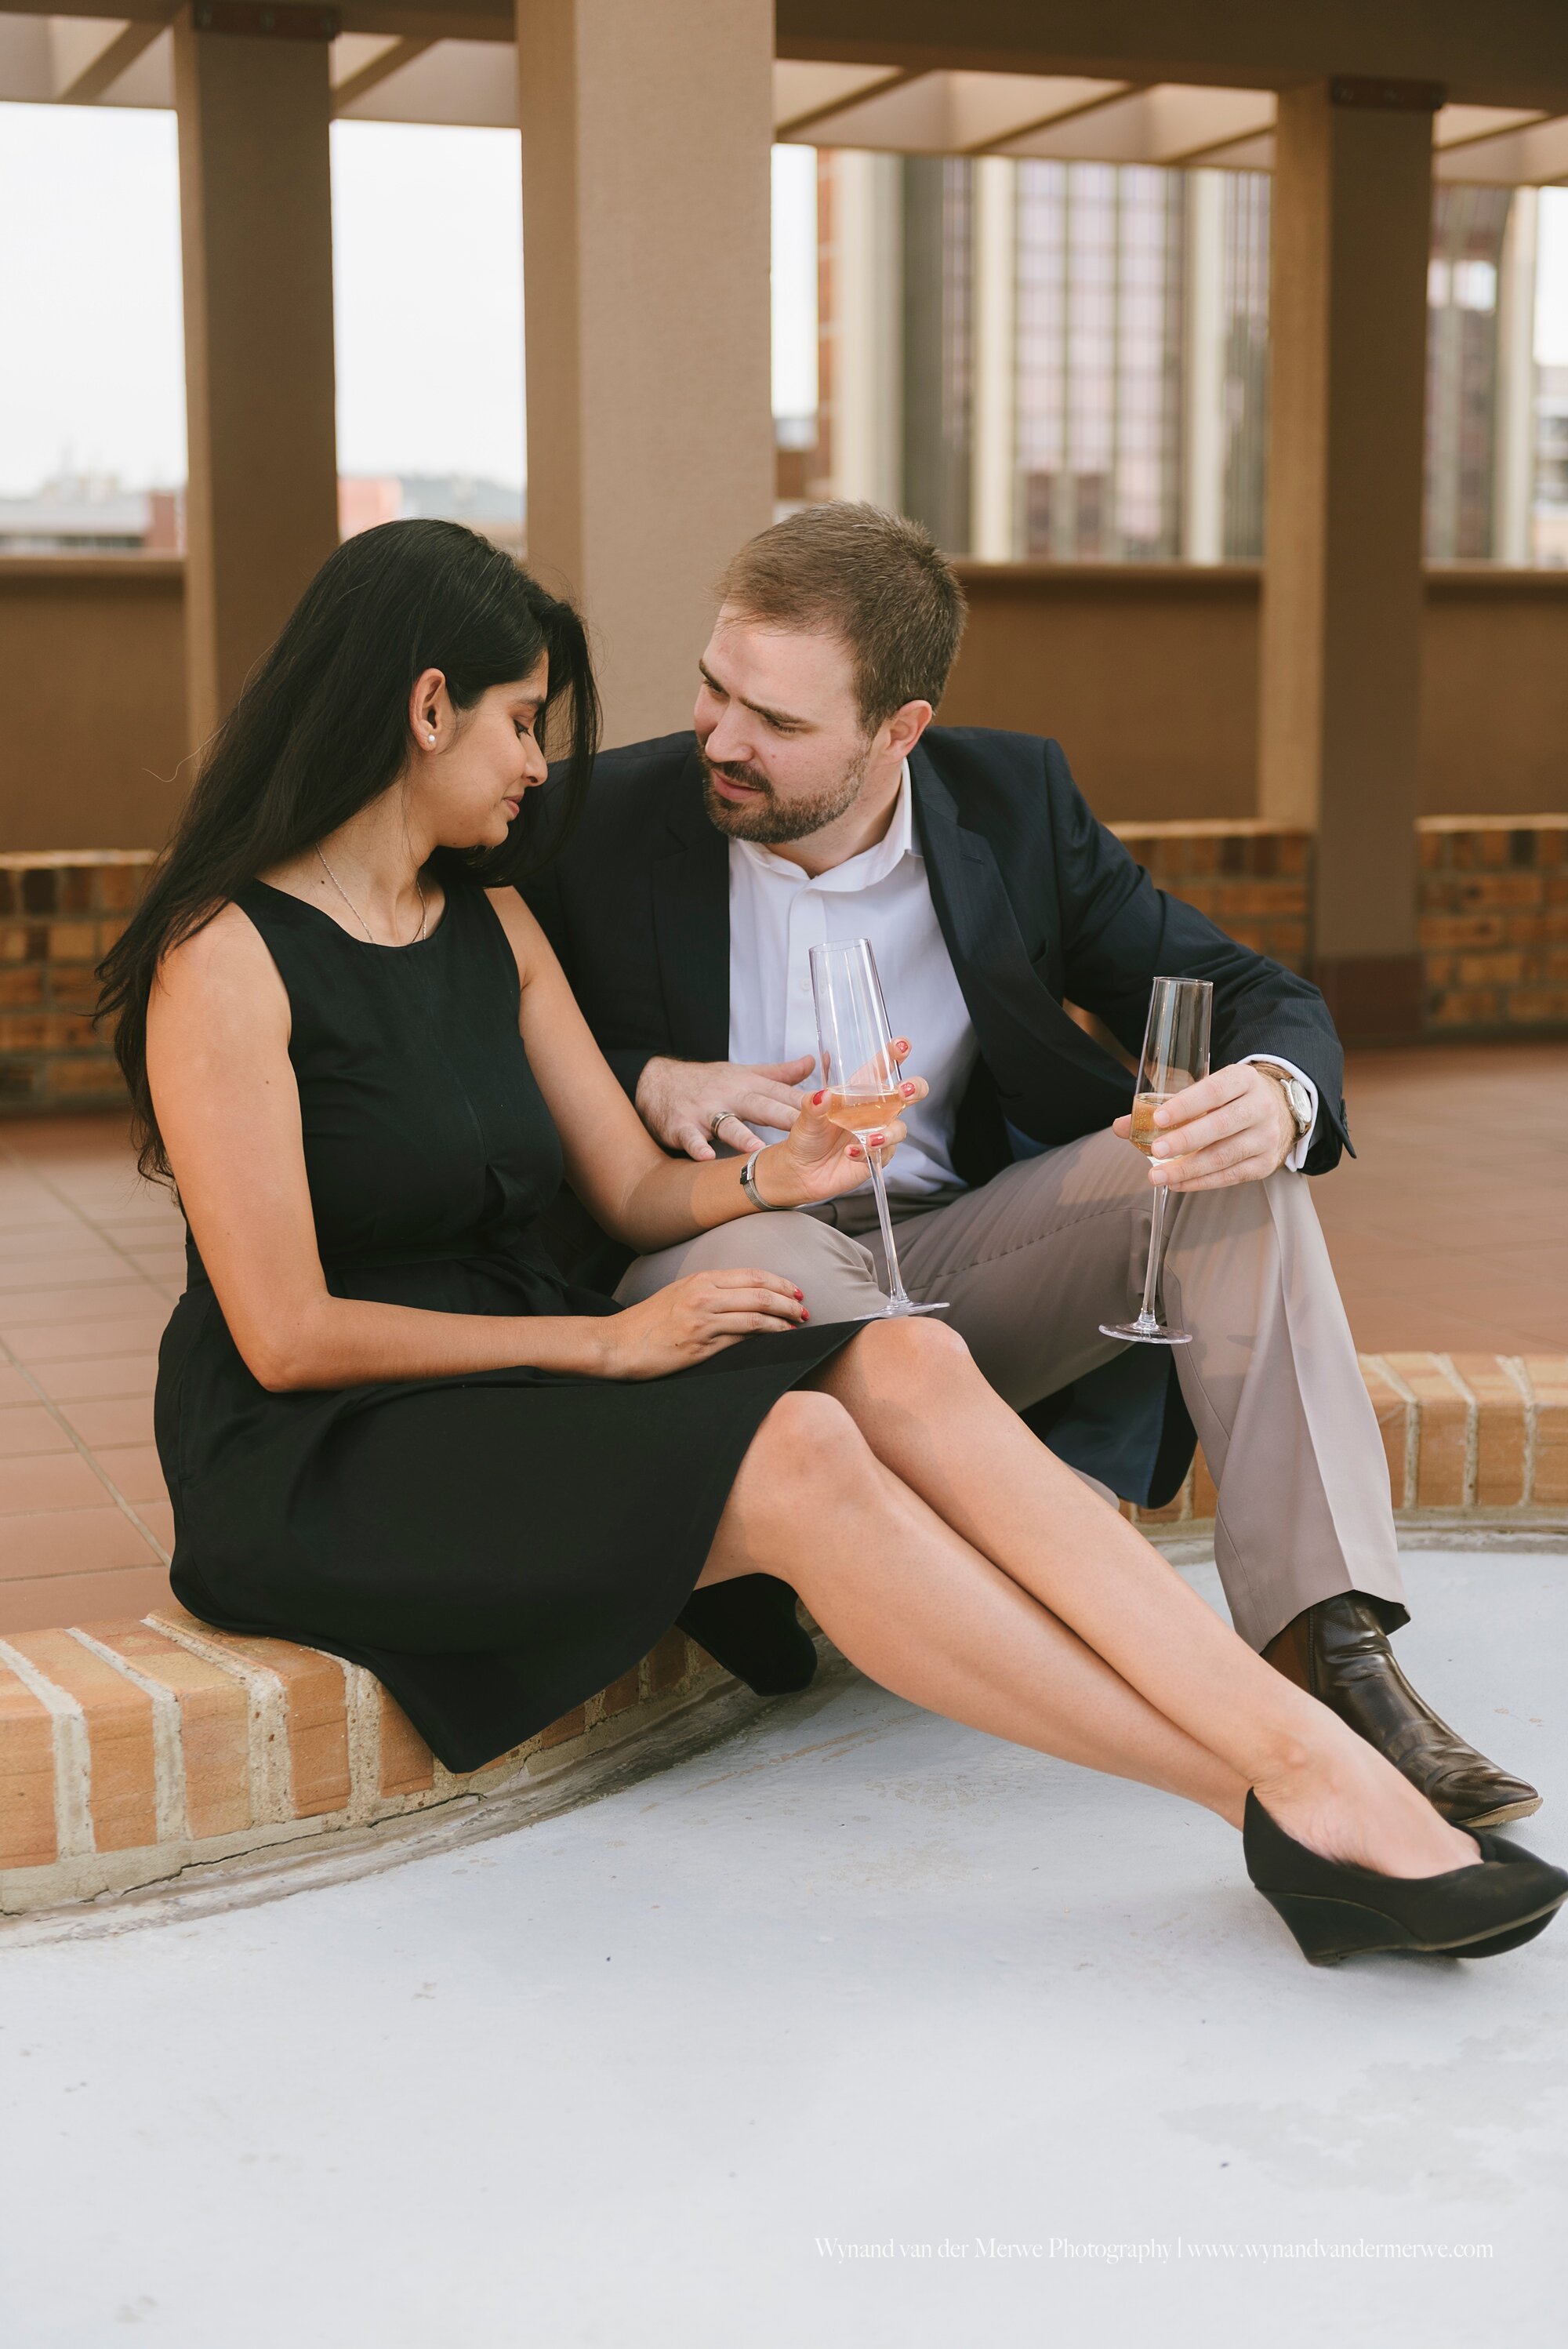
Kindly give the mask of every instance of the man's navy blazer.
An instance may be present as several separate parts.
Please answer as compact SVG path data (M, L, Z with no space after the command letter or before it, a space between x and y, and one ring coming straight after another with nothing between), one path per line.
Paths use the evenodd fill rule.
M910 759L915 826L941 929L979 1042L979 1060L957 1115L954 1162L965 1183L979 1185L1014 1160L1103 1129L1130 1106L1130 1072L1069 1016L1066 1002L1095 1013L1133 1059L1139 1053L1154 976L1202 978L1213 983L1212 1065L1263 1052L1290 1060L1315 1081L1320 1110L1306 1171L1326 1172L1347 1144L1341 1047L1320 993L1306 981L1232 940L1191 905L1164 895L1087 806L1057 741L990 730L930 728ZM524 887L605 1055L630 1094L648 1058L727 1059L729 1018L728 847L705 812L702 770L693 734L686 732L600 754L582 820L563 855ZM1158 1506L1180 1484L1194 1444L1168 1349L1131 1346L1106 1367L1024 1414L1060 1454L1128 1497Z

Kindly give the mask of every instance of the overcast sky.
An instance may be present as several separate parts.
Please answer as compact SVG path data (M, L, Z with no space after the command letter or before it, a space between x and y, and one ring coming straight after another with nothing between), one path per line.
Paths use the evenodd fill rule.
M179 483L185 472L175 130L170 113L0 105L0 493L26 493L64 466L116 473L129 485ZM518 143L514 131L339 122L333 129L340 470L347 473L469 472L516 483L522 471L521 240ZM804 148L774 150L774 409L784 415L815 407L814 153ZM1543 193L1538 357L1568 365L1568 189Z

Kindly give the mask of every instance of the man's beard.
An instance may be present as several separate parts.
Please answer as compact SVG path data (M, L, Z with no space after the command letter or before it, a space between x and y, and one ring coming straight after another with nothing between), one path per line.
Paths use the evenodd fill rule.
M846 812L860 796L869 757L869 744L836 783L810 797L780 802L765 776L748 764L712 762L703 750L706 811L715 826L728 837L764 845L776 845L799 840L822 829ZM733 781L752 786L758 794L754 801L737 804L720 798L712 781L716 772Z

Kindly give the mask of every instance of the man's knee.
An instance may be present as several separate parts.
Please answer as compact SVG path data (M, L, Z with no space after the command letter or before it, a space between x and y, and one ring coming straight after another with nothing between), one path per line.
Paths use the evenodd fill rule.
M870 1252L842 1233L811 1216L779 1215L739 1218L678 1247L638 1259L629 1269L615 1293L619 1303L635 1303L676 1278L699 1271L757 1268L792 1280L803 1291L808 1311L816 1322L851 1319L877 1308L881 1301Z

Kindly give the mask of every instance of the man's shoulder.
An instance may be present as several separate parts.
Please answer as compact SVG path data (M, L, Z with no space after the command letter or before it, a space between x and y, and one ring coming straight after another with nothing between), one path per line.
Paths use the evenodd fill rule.
M592 790L595 794L655 791L662 782L676 781L683 775L696 754L696 738L689 728L682 731L601 750L594 760Z
M1019 847L1047 839L1053 823L1053 802L1059 807L1062 794L1077 797L1065 753L1056 739L981 727L931 727L919 745L960 823L991 835L998 846Z
M614 851L634 861L643 852L650 828L660 831L691 788L690 768L696 753L695 737L688 731L615 747L597 753L589 785L570 841L560 861L564 874L577 873ZM562 781L565 770L552 766L551 782Z
M1044 782L1070 778L1065 753L1058 740L1034 734L984 727L944 727L934 725L922 736L922 746L944 781L954 791L1013 786L1037 793Z

